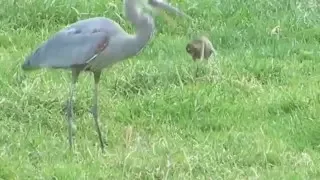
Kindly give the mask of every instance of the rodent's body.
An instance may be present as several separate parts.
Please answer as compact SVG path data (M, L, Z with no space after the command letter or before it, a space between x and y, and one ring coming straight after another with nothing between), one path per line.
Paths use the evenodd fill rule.
M215 50L212 44L208 38L204 36L200 36L200 37L193 40L187 44L186 49L187 53L191 55L194 61L195 61L198 59L202 60L203 59L209 60L207 59L214 53L213 55L215 55Z

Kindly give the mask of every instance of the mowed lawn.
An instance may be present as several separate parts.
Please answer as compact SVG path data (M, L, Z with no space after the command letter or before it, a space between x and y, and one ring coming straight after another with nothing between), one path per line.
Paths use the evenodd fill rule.
M192 17L192 21L170 15L171 20L160 15L156 17L157 34L139 56L116 64L103 73L99 92L100 120L109 145L105 154L101 153L92 115L88 112L92 106L93 86L93 75L88 73L81 74L76 90L75 109L75 120L77 127L74 152L70 153L69 148L66 118L63 109L69 94L71 72L60 70L41 70L25 73L20 68L25 56L56 31L77 20L97 16L105 16L113 19L130 32L134 34L134 30L123 16L121 0L108 0L87 1L83 0L66 1L20 0L16 1L1 1L0 20L0 179L8 180L15 179L122 179L216 179L320 179L320 3L316 0L303 1L253 0L244 1L232 0L170 1ZM202 63L194 63L185 51L185 46L192 37L202 34L208 36L214 44L219 54L209 65ZM271 30L280 26L280 32Z

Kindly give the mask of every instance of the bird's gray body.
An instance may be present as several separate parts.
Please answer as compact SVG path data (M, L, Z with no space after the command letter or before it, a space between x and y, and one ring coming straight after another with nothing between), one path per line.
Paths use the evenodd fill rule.
M37 50L27 57L23 66L24 69L45 68L43 67L60 68L85 67L95 69L97 70L134 55L140 51L143 47L138 47L139 49L132 47L132 53L122 53L123 51L124 43L129 43L125 40L129 38L134 38L133 36L124 31L125 30L112 20L104 17L97 17L78 21L70 25L56 33L49 39L37 48ZM99 45L104 49L99 49Z

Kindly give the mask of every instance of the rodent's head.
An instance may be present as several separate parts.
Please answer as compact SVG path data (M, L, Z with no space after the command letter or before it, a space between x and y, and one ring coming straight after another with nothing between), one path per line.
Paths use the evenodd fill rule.
M186 49L186 50L189 54L193 54L197 52L200 52L202 47L203 42L200 40L195 40L191 41L191 42L187 44Z
M186 47L186 49L187 53L192 54L194 50L194 47L192 43L188 43Z

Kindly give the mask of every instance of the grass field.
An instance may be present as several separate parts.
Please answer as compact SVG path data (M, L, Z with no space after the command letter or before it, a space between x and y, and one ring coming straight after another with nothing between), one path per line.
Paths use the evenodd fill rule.
M107 16L118 22L129 32L135 32L123 16L121 0L74 1L60 0L52 1L32 0L0 1L0 179L114 179L239 179L320 179L320 3L316 0L295 0L291 1L277 0L250 0L246 1L232 0L179 0L171 1L195 19L193 22L173 16L171 22L162 17L156 17L157 34L144 51L138 56L115 65L103 73L100 89L100 119L103 125L103 132L107 132L109 145L105 154L101 153L93 119L90 113L93 84L92 74L85 73L81 75L76 91L75 118L77 129L74 154L69 152L67 125L62 109L69 93L70 72L59 70L42 70L26 73L26 78L21 78L23 74L20 66L26 56L40 43L62 27L79 19L97 16ZM205 34L213 41L219 54L211 65L194 63L185 52L185 45L194 35ZM280 33L275 35L270 31L280 25Z

